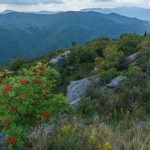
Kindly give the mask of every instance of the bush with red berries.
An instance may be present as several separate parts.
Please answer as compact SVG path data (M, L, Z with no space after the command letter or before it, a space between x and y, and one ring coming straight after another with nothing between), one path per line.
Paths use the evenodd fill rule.
M13 146L18 145L18 146L22 145L27 141L27 137L29 133L29 129L33 127L37 126L43 123L55 121L57 115L64 112L68 110L68 103L66 98L61 94L54 94L52 91L58 80L60 76L58 72L54 69L46 65L39 63L37 66L26 69L21 70L14 76L9 76L5 78L1 81L0 88L0 133L5 134L7 138L4 144Z

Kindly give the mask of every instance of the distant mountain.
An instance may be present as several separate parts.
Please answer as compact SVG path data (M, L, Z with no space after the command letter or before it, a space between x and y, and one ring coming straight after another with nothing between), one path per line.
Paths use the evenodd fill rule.
M129 17L133 17L143 20L150 20L150 9L141 8L137 7L119 7L115 8L111 8L113 9L105 8L106 9L98 8L94 8L84 9L80 11L86 12L91 11L98 12L106 14L113 13L115 13Z
M40 14L50 15L52 14L63 13L60 11L56 12L58 11L55 12L51 11L42 11L36 12L32 11L34 12L20 12L21 13L27 13ZM6 10L0 13L1 14L6 14L15 12L17 11L10 10ZM19 12L18 12L18 13L19 13Z
M50 11L40 11L38 12L32 12L30 13L38 14L42 14L49 15L53 14L62 13L61 11L56 12Z
M6 14L11 13L16 11L10 10L6 10L0 13L1 14Z
M17 57L17 56L34 57L41 55L51 50L54 50L58 48L63 48L68 47L74 42L81 44L95 38L102 36L107 36L111 38L117 37L124 33L137 33L142 34L146 31L149 32L150 30L149 22L131 18L126 17L112 13L110 14L104 14L93 12L65 12L56 14L48 15L42 15L30 13L23 13L11 12L13 13L0 14L0 64L4 63L8 63L8 61L13 59Z

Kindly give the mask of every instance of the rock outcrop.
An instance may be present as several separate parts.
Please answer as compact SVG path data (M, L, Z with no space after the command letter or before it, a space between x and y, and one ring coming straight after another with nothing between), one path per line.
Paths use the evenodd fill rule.
M119 84L123 83L121 82L127 78L123 76L119 76L114 78L113 78L109 84L107 84L107 87L110 88L115 88L119 86L121 85Z
M75 81L71 81L71 83L68 87L67 90L67 96L68 96L70 100L70 104L74 104L77 103L78 100L83 96L85 96L87 91L91 84L89 80L86 78L81 80Z
M98 83L99 81L99 75L96 75L88 78L86 78L79 80L75 81L71 81L70 85L67 87L67 96L69 97L70 103L71 105L75 105L80 99L82 97L86 95L88 90L91 86L93 82Z
M131 55L126 58L127 63L132 63L134 60L135 62L135 60L138 56L139 52L138 52L136 53L135 53Z
M150 126L150 121L140 121L138 124L139 127Z
M64 53L60 55L55 58L54 58L48 62L51 64L56 65L58 66L61 65L65 62L66 58L71 52L69 51L65 51Z

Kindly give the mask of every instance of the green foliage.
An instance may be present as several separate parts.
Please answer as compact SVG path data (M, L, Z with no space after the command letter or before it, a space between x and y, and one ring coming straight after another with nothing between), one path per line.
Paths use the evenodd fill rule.
M122 51L126 56L136 52L140 49L139 48L138 46L141 41L141 40L144 38L136 34L126 34L121 36L119 41L118 42L118 50Z
M111 69L104 71L101 72L100 77L100 78L104 85L105 82L105 84L109 82L110 80L111 82L111 78L112 79L118 75L119 75L119 74L116 69L117 68L111 68Z
M88 45L82 46L81 46L76 45L72 47L72 52L68 59L68 63L71 64L77 64L84 63L93 62L95 57L96 57L96 54L94 50L91 46L89 47Z
M117 49L116 45L112 45L112 43L109 47L108 45L104 51L104 57L97 57L95 60L96 65L98 69L99 74L100 73L102 81L105 83L109 81L114 77L118 75L119 75L119 71L117 70L117 66L119 66L120 61L123 57L123 52L117 50Z
M71 53L66 59L65 63L61 66L55 66L55 69L47 65L40 63L34 67L32 66L38 61L47 62L65 51L64 49L54 52L30 62L26 67L19 66L21 63L16 62L14 70L18 70L13 74L9 71L2 68L0 75L0 100L1 104L0 109L0 131L6 135L6 143L15 148L27 143L29 140L34 149L47 149L49 145L49 149L67 149L68 147L71 149L94 149L106 150L106 148L119 149L141 149L141 143L147 150L149 142L147 142L147 137L144 131L138 130L140 134L135 134L135 130L140 120L148 120L150 111L150 44L150 35L140 36L133 34L125 34L119 38L110 40L106 38L102 38L91 41L83 45L74 44L70 49ZM66 90L71 80L77 80L97 74L100 78L100 84L93 83L89 90L87 91L87 95L80 100L76 107L72 111L68 111L69 107L66 97L61 94L63 92L66 96ZM39 126L44 123L51 124L52 130L47 133L45 138L45 132L42 130L38 139L28 139L27 136L30 128ZM109 88L105 85L115 77L122 75L127 78L116 88ZM100 123L106 121L111 126L111 130L103 129L104 133L99 138L97 127ZM131 64L127 63L126 57L138 51L138 57ZM83 119L81 124L79 124L79 118L75 119L76 117L80 117ZM94 134L91 134L91 129L89 124L93 123L92 129ZM136 119L136 127L132 128L133 123ZM138 138L143 132L144 134L139 141ZM60 119L58 119L61 114L66 114ZM120 123L125 120L127 124L122 124ZM95 73L92 72L96 66ZM96 124L97 119L101 120ZM127 135L124 131L128 131ZM38 142L39 138L42 142Z
M0 87L0 104L1 102L0 109L0 128L1 132L8 136L7 142L9 146L10 138L14 136L17 140L10 144L19 146L22 145L27 137L30 128L41 124L42 123L51 122L55 121L55 117L56 115L67 111L68 107L68 103L66 98L61 94L53 94L53 89L59 76L58 72L54 69L40 63L36 66L28 69L24 69L20 70L16 76L12 76L4 78Z
M79 102L76 108L76 110L79 114L83 116L87 116L92 117L92 116L95 112L95 108L94 107L95 103L94 99L92 99L89 97L84 97L86 98L82 98Z
M11 70L16 71L22 68L23 67L25 67L26 62L24 58L20 57L18 57L18 58L11 62L10 67Z
M137 73L141 72L141 68L137 66L133 65L130 65L128 69L129 70L127 70L124 72L122 72L122 75L126 76L130 78L134 77L134 75L139 74Z

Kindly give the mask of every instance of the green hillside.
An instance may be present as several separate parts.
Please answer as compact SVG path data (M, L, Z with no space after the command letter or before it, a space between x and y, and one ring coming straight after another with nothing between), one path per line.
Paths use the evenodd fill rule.
M75 44L68 49L63 49L49 53L39 58L25 62L20 58L16 60L12 63L10 68L0 68L0 130L0 149L5 148L14 149L53 150L142 150L149 150L150 144L150 89L150 34L146 34L142 36L135 34L125 34L115 39L101 38L90 41L83 45ZM67 89L72 88L73 92L77 91L77 97L84 89L86 83L92 83L74 106L72 102ZM57 64L52 64L52 60L63 53L70 51L62 62ZM121 79L117 85L111 82L117 78ZM78 81L77 85L74 81Z
M131 18L124 17L116 14L103 14L92 12L67 12L49 15L45 15L26 13L22 13L12 12L7 14L0 14L0 64L8 64L10 61L18 56L31 57L36 57L44 54L50 50L54 50L59 48L63 48L70 47L73 41L79 44L85 43L90 40L97 38L101 36L107 36L110 38L118 37L120 35L124 33L137 33L142 34L146 31L149 32L149 22L139 20Z

